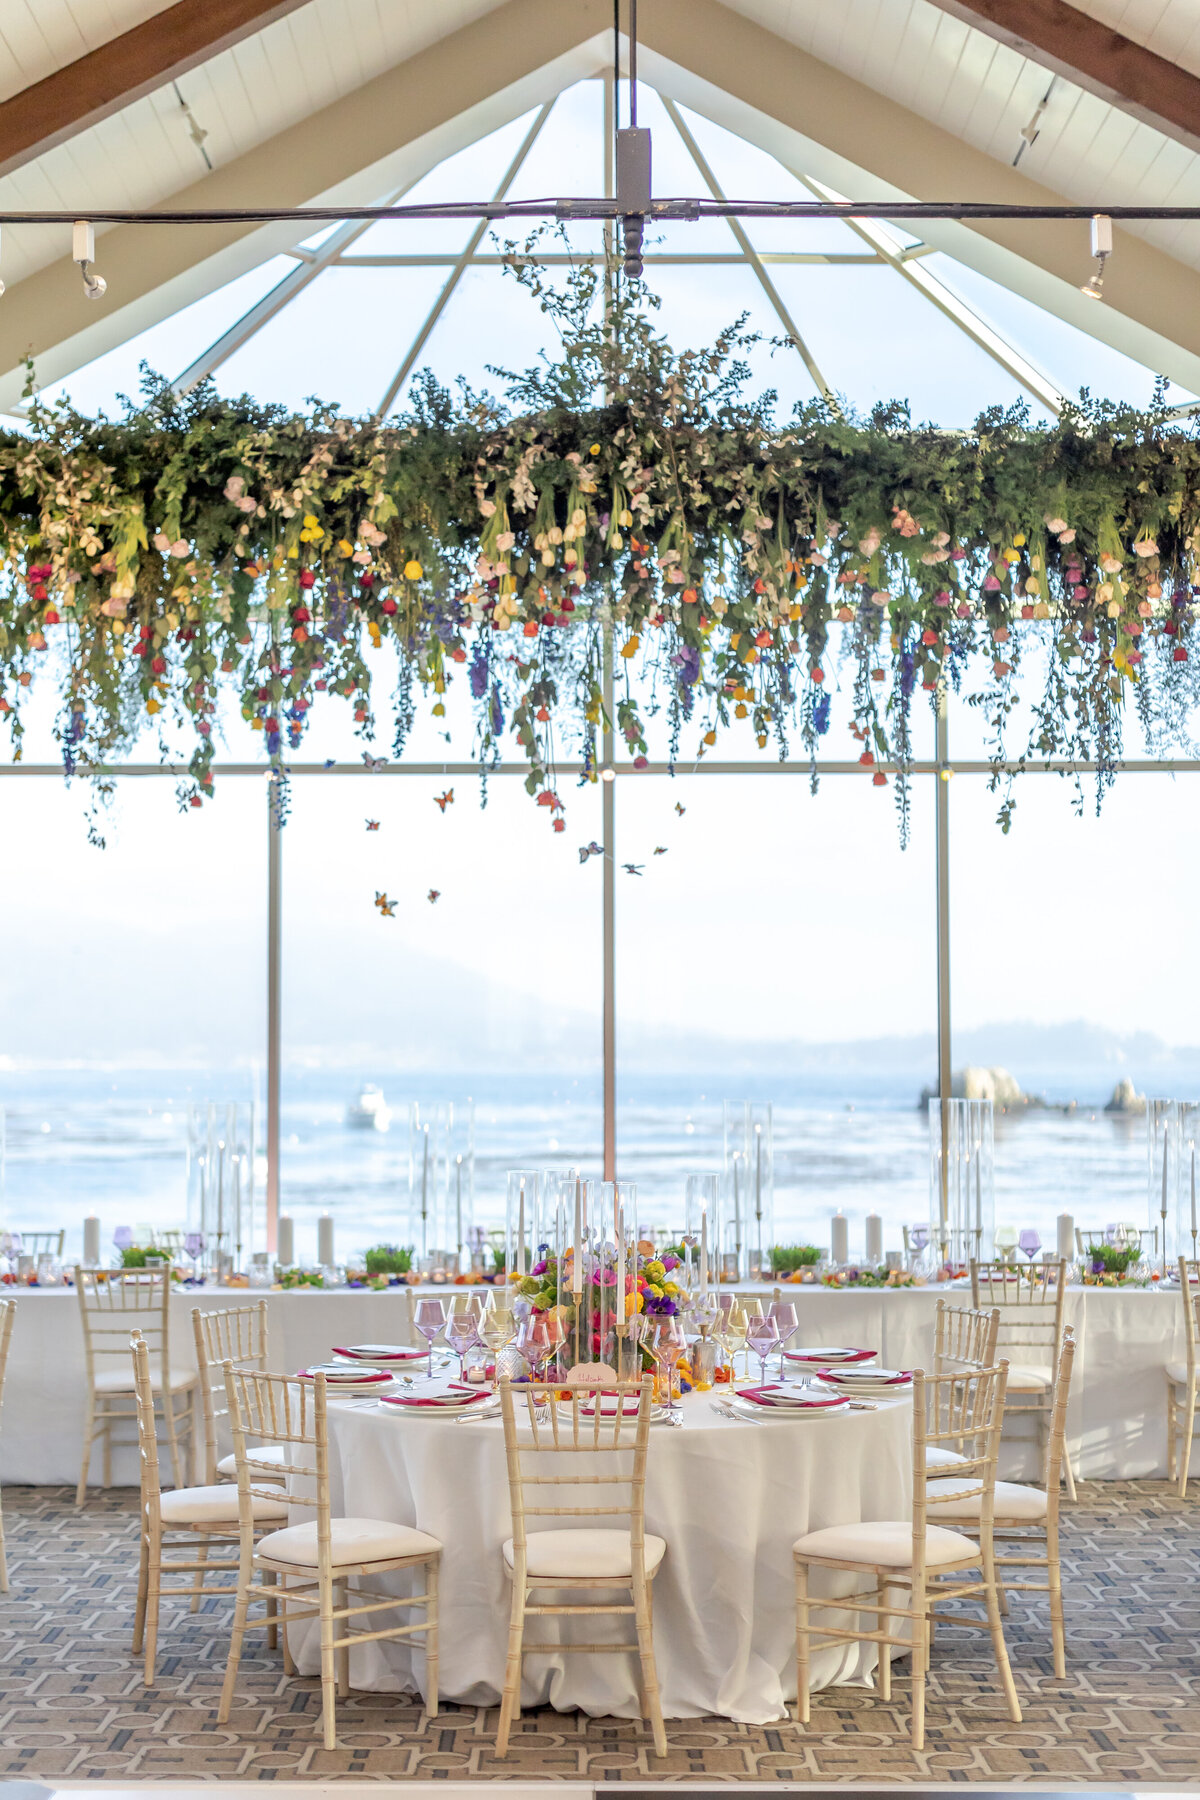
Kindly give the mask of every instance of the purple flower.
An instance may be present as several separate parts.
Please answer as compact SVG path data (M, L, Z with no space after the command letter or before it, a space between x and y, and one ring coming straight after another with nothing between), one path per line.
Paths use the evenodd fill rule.
M544 1257L540 1262L536 1263L529 1272L533 1275L540 1275L545 1273L547 1269L547 1262Z
M476 647L469 669L469 682L472 695L476 700L481 699L486 691L488 679L488 656L481 641Z
M664 1255L661 1259L665 1270L669 1272L680 1266L680 1259L673 1255Z

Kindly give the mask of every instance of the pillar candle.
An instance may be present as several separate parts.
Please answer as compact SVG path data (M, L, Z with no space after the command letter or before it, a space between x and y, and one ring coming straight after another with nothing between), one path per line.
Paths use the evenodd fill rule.
M1073 1216L1065 1212L1057 1217L1057 1245L1058 1257L1072 1263L1076 1256L1076 1248Z
M318 1220L318 1264L323 1268L333 1267L335 1262L334 1222L331 1214L321 1214Z
M702 1207L701 1212L700 1258L700 1288L702 1293L707 1292L709 1280L707 1209Z
M1191 1231L1194 1236L1197 1231L1196 1165L1196 1157L1194 1143L1190 1147L1190 1177Z
M525 1183L523 1178L520 1184L519 1199L516 1253L517 1265L516 1272L518 1276L523 1276L525 1272Z
M572 1291L577 1296L581 1295L583 1290L583 1250L582 1227L582 1182L577 1177L575 1187L575 1204L572 1267Z
M849 1262L848 1239L848 1221L840 1210L833 1217L831 1223L831 1244L832 1260L835 1265L844 1266Z
M83 1262L85 1266L94 1267L99 1265L101 1257L101 1228L98 1216L89 1214L83 1221ZM1193 1194L1194 1192L1194 1174L1193 1176Z
M881 1216L871 1211L867 1216L865 1222L865 1251L867 1263L876 1266L883 1262L883 1222Z
M277 1221L277 1262L283 1269L295 1266L294 1237L294 1221L290 1216L280 1215Z

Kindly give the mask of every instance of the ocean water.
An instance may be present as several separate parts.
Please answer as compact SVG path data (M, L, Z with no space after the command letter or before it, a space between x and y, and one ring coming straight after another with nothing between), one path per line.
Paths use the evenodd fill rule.
M623 1180L636 1183L642 1224L680 1230L685 1174L721 1167L724 1099L770 1102L773 1108L775 1241L829 1243L829 1217L840 1208L850 1220L851 1255L862 1254L862 1219L872 1209L882 1215L887 1246L900 1247L902 1226L929 1218L929 1134L914 1075L839 1073L835 1076L702 1080L693 1075L631 1076L619 1090L618 1167ZM574 1167L600 1175L602 1130L600 1080L590 1075L408 1075L304 1069L286 1074L281 1113L281 1210L295 1217L300 1260L315 1260L317 1215L328 1210L336 1221L338 1257L377 1241L412 1243L409 1106L454 1102L461 1118L469 1097L474 1121L474 1218L483 1226L502 1223L507 1170ZM5 1146L0 1171L0 1227L29 1230L67 1227L67 1256L79 1254L83 1216L98 1213L105 1242L118 1225L182 1227L196 1201L195 1145L210 1101L216 1104L219 1133L231 1102L239 1106L239 1134L245 1142L255 1081L249 1072L80 1069L0 1072ZM1144 1121L1103 1114L1114 1077L1110 1068L1065 1082L1059 1073L1028 1084L1063 1106L996 1119L996 1222L1037 1229L1052 1246L1056 1214L1066 1209L1086 1228L1121 1220L1150 1222ZM381 1086L393 1115L388 1131L351 1129L345 1115L366 1081ZM259 1078L255 1226L243 1239L262 1246L263 1156Z

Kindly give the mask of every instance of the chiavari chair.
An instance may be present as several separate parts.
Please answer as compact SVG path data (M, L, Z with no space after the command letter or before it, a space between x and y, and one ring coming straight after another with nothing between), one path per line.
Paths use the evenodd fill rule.
M1028 1360L1010 1360L1006 1407L1008 1420L1032 1418L1039 1437L1044 1463L1054 1405L1055 1368L1062 1338L1068 1262L1063 1258L1024 1268L1010 1268L1002 1262L971 1262L972 1307L998 1307L1002 1315L996 1349L1007 1359L1011 1352L1033 1353ZM1075 1501L1075 1486L1068 1446L1063 1445L1062 1472L1070 1500Z
M39 1257L49 1255L60 1259L64 1250L66 1232L64 1227L57 1230L43 1231L27 1231L15 1229L10 1233L11 1240L20 1244L20 1254L33 1258L35 1265Z
M1064 1330L1055 1376L1053 1408L1048 1438L1044 1488L1022 1483L995 1482L992 1539L1002 1547L995 1564L1002 1609L1007 1612L1007 1592L1043 1592L1048 1594L1055 1677L1065 1678L1065 1638L1059 1534L1061 1472L1066 1449L1066 1417L1075 1344L1071 1327ZM960 1498L953 1477L927 1483L929 1518L971 1535L979 1530L980 1508L978 1498ZM1045 1570L1045 1580L1011 1579L1013 1569ZM1003 1554L1004 1545L1013 1545L1014 1554Z
M511 1729L519 1715L523 1657L540 1654L581 1653L637 1655L642 1716L650 1720L656 1756L666 1756L667 1748L653 1644L652 1583L668 1548L663 1538L645 1532L645 1473L650 1424L652 1381L648 1375L637 1383L606 1385L603 1391L572 1389L570 1401L542 1403L530 1388L521 1391L520 1405L507 1375L500 1384L513 1532L502 1548L504 1568L512 1584L509 1634L496 1751L506 1757ZM632 1615L635 1642L527 1644L524 1636L527 1617ZM575 1490L575 1498L588 1499L588 1490L603 1489L591 1504L549 1505L561 1488ZM629 1600L588 1600L584 1595L628 1589ZM569 1519L570 1525L528 1530L528 1520ZM540 1603L536 1597L547 1590L567 1591L569 1600ZM599 1473L584 1472L589 1457L605 1458ZM613 1518L628 1519L628 1529L613 1528Z
M999 1309L994 1307L986 1311L954 1306L942 1296L936 1302L933 1352L931 1371L936 1377L960 1369L986 1368L994 1365L1000 1319ZM962 1454L948 1446L927 1444L927 1466L947 1465L959 1462Z
M292 1616L319 1620L324 1747L336 1749L336 1699L350 1694L350 1646L359 1642L424 1638L426 1669L426 1713L432 1718L438 1711L438 1579L442 1544L423 1530L373 1518L333 1516L330 1502L326 1381L319 1372L311 1384L290 1376L266 1373L226 1363L224 1369L228 1411L234 1442L240 1522L239 1571L231 1641L217 1722L229 1722L245 1630L271 1625L276 1604L281 1615L286 1672L291 1672L287 1633ZM283 1445L287 1455L288 1503L310 1509L315 1517L255 1539L255 1502L279 1500L278 1464L263 1459L259 1444ZM354 1578L370 1578L404 1569L422 1570L426 1591L400 1597L354 1586ZM352 1631L350 1620L415 1608L424 1613L418 1623ZM249 1608L261 1602L267 1607L265 1618L249 1618Z
M225 1361L263 1371L267 1370L268 1350L267 1302L263 1299L242 1306L210 1309L194 1307L192 1316L204 1432L205 1482L214 1483L223 1478L236 1481L236 1454L219 1455L219 1425L227 1416L223 1368ZM277 1479L284 1480L282 1467L287 1458L284 1446L259 1446L256 1455L259 1459L282 1465Z
M134 1381L128 1358L131 1329L136 1326L151 1355L151 1385L170 1453L174 1486L183 1486L182 1447L187 1446L190 1471L195 1465L195 1428L193 1398L198 1379L195 1370L172 1370L170 1358L170 1276L167 1270L114 1271L76 1266L75 1281L84 1337L86 1390L86 1413L81 1470L76 1499L77 1506L84 1503L93 1449L98 1437L103 1443L102 1485L111 1487L114 1428L124 1421L131 1421L136 1410Z
M1003 1417L1007 1364L933 1376L913 1373L913 1503L911 1520L866 1522L823 1528L800 1537L793 1547L796 1581L797 1718L802 1727L810 1717L810 1658L813 1647L869 1641L878 1647L880 1698L891 1699L891 1653L895 1649L911 1656L912 1686L911 1741L915 1750L924 1747L926 1680L936 1623L987 1627L1011 1721L1020 1724L1022 1716L1004 1639L992 1537L995 1473ZM962 1501L976 1500L979 1507L976 1539L930 1521L929 1488L936 1483ZM813 1569L849 1573L869 1582L869 1587L830 1599L812 1597L808 1580ZM938 1464L931 1475L926 1451L939 1443L964 1447L951 1475ZM986 1620L939 1610L951 1599L983 1604ZM814 1624L813 1612L867 1615L862 1625Z
M131 1341L140 1478L140 1547L138 1585L133 1638L134 1654L144 1653L143 1678L146 1687L154 1682L161 1597L189 1597L194 1612L202 1595L219 1595L234 1599L234 1585L204 1586L207 1576L238 1571L237 1558L210 1562L208 1552L213 1540L232 1549L237 1545L239 1525L238 1492L229 1484L161 1490L156 1425L156 1407L148 1345L135 1329ZM255 1525L287 1520L287 1503L276 1487L273 1499L254 1500ZM164 1586L162 1582L184 1574L193 1577L186 1587Z

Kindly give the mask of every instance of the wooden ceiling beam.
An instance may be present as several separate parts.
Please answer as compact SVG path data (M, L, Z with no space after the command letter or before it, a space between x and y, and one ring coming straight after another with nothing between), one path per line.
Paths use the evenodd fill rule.
M1033 62L1193 149L1200 150L1200 77L1130 39L1065 0L931 0L941 10L1015 50Z
M155 90L305 4L309 0L177 0L175 4L0 103L0 176L8 173Z

